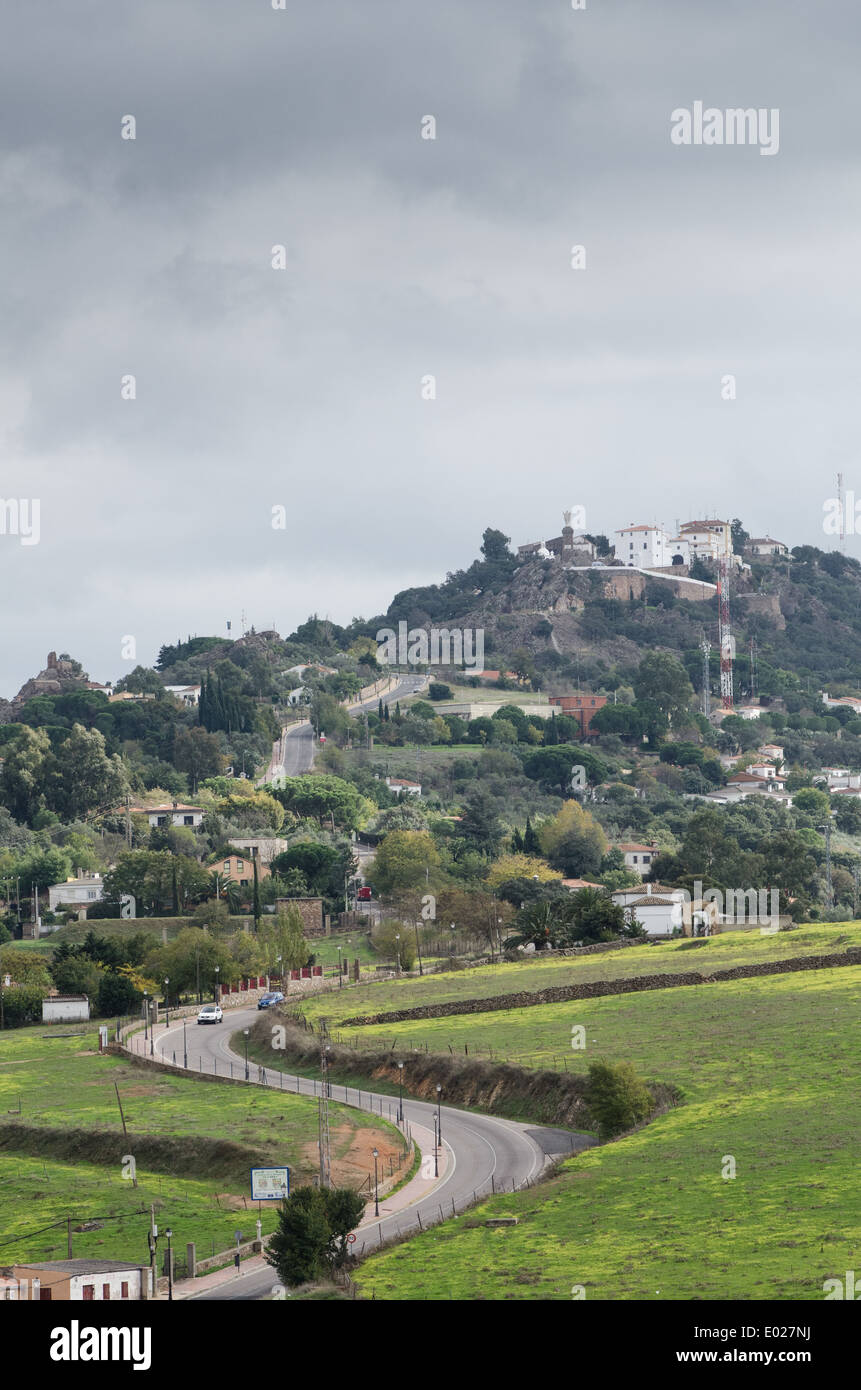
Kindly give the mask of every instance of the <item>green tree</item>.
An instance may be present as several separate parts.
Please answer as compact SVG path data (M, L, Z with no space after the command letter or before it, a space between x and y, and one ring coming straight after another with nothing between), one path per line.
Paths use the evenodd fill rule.
M654 1108L654 1101L645 1083L629 1062L610 1063L605 1061L590 1063L586 1095L586 1100L602 1139L609 1139L644 1121Z
M116 806L126 794L129 788L125 769L119 755L107 755L104 735L97 729L89 729L75 723L68 737L59 746L48 768L47 799L51 808L67 821L82 819L96 811L106 811Z
M307 1186L298 1188L279 1205L278 1226L269 1241L265 1254L266 1261L275 1269L282 1284L288 1287L295 1287L321 1277L325 1272L325 1264L331 1233L326 1211L324 1189Z
M588 873L597 874L607 850L607 842L602 829L589 812L573 799L566 801L556 816L542 823L539 837L543 853L552 866L568 877L579 877Z
M50 741L46 731L22 725L15 730L15 736L4 745L2 766L0 770L0 800L17 821L29 823L45 803L44 791L46 764L50 754Z
M634 688L638 701L653 701L668 721L672 721L687 710L693 697L693 688L684 667L678 659L666 652L655 650L648 652L641 662L634 683Z
M284 786L278 789L275 794L285 807L298 817L316 819L321 827L328 820L333 820L336 826L347 829L357 829L366 811L362 797L352 784L338 777L327 775L304 774L300 777L286 779Z
M437 877L440 864L439 853L431 834L421 831L404 831L396 830L385 836L378 847L373 864L369 866L366 876L378 895L384 896L408 890Z
M200 727L177 730L174 738L173 761L178 770L188 774L192 795L196 795L201 780L217 776L223 772L225 764L218 737Z
M496 806L493 797L482 788L478 788L465 799L457 829L458 838L466 842L469 848L487 857L493 857L498 850L503 838L503 828L496 812Z
M110 971L103 974L99 984L96 1000L96 1013L100 1016L121 1016L129 1014L140 1005L142 996L127 976Z

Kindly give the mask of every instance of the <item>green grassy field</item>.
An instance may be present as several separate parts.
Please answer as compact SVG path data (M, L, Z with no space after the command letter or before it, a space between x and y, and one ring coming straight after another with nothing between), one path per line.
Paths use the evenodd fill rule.
M518 963L505 963L402 980L385 981L308 999L301 1008L310 1021L324 1016L334 1025L344 1018L414 1007L542 989L553 986L632 977L647 974L697 972L704 974L737 966L815 954L827 954L843 950L848 946L861 946L861 921L805 927L762 937L757 930L726 933L695 945L683 939L585 956L581 959L532 957Z
M119 1056L97 1055L95 1030L64 1037L39 1027L0 1034L0 1125L27 1125L28 1133L7 1143L0 1133L0 1231L12 1234L38 1226L44 1203L27 1205L27 1193L34 1174L42 1174L41 1188L64 1213L81 1214L105 1209L89 1199L101 1191L128 1205L131 1183L122 1179L120 1152L141 1153L139 1182L149 1193L157 1188L166 1206L183 1212L190 1238L206 1245L224 1225L216 1197L221 1193L225 1210L250 1207L248 1168L253 1164L290 1165L294 1185L309 1181L316 1170L317 1108L314 1099L256 1088L224 1085L136 1067ZM383 1121L334 1103L330 1108L333 1166L340 1165L345 1181L361 1181L366 1173L366 1155L376 1142L384 1150L400 1148L399 1136ZM119 1087L129 1134L124 1138L114 1085ZM35 1257L37 1250L15 1245L15 1257Z
M199 1260L229 1249L239 1228L246 1240L255 1238L258 1209L248 1197L247 1204L224 1195L220 1184L206 1179L174 1178L137 1168L137 1186L99 1164L61 1163L49 1159L0 1152L0 1212L3 1224L0 1239L0 1264L67 1258L67 1215L73 1218L72 1250L76 1258L130 1259L148 1265L147 1233L151 1203L160 1229L172 1226L174 1250L183 1258L187 1241L195 1241ZM261 1203L259 1213L265 1235L274 1229L276 1218L274 1203ZM98 1229L78 1232L73 1229L92 1216L98 1219Z
M627 1137L567 1160L557 1177L531 1192L498 1199L364 1263L358 1276L366 1297L427 1300L566 1299L581 1285L588 1300L820 1299L823 1281L857 1266L861 1216L856 1157L861 1108L857 1076L857 1035L861 974L856 966L841 968L536 1007L517 1012L458 1017L397 1026L399 1048L418 1038L459 1046L492 1046L496 1056L533 1065L550 1065L564 1053L569 1069L584 1070L594 1057L632 1061L645 1077L678 1085L684 1103ZM486 1229L481 1219L506 1214L518 1215L517 1228ZM586 1026L586 1051L570 1050L571 1027ZM736 1177L724 1177L733 1158Z

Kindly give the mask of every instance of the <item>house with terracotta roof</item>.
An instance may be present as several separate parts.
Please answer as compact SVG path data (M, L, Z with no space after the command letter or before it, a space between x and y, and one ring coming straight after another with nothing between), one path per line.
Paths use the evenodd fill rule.
M386 785L397 797L406 796L414 796L421 797L422 789L422 784L408 779L397 778L386 776Z
M630 842L618 844L612 847L621 851L624 857L625 867L638 874L641 879L651 872L651 865L658 852L657 846Z

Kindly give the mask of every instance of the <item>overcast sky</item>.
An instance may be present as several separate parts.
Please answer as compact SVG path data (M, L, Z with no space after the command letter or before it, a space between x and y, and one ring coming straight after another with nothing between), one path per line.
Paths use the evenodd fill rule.
M293 0L281 11L262 0L53 0L7 7L0 33L0 499L40 499L39 544L0 533L0 695L10 697L52 649L71 652L99 680L127 673L120 641L133 634L139 662L151 665L162 642L247 624L288 633L313 610L341 622L382 611L399 588L437 580L475 558L485 525L502 528L515 544L558 534L564 506L585 505L588 530L609 533L631 522L739 515L752 533L832 547L821 520L840 468L861 499L858 417L859 45L861 14L851 0L589 1L582 12L559 0ZM779 153L764 157L757 146L675 146L670 139L672 110L693 105L779 109ZM571 269L571 245L586 246L586 269ZM736 376L737 400L721 399L724 375ZM424 375L436 376L436 400L421 399ZM275 245L287 246L287 269L271 268ZM136 377L136 400L121 399L124 375ZM135 116L136 139L120 138L125 115ZM436 140L420 138L426 115L436 118ZM284 529L272 529L275 506L287 509Z

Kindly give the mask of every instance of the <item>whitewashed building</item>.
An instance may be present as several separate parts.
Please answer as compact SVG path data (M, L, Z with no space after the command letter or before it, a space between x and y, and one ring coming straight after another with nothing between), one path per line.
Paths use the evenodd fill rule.
M69 996L56 995L43 999L42 1004L42 1019L43 1023L88 1021L90 1016L89 1001L87 995Z
M104 884L100 874L79 869L76 876L60 884L51 885L48 890L49 908L52 912L63 906L78 909L93 905L104 897Z

